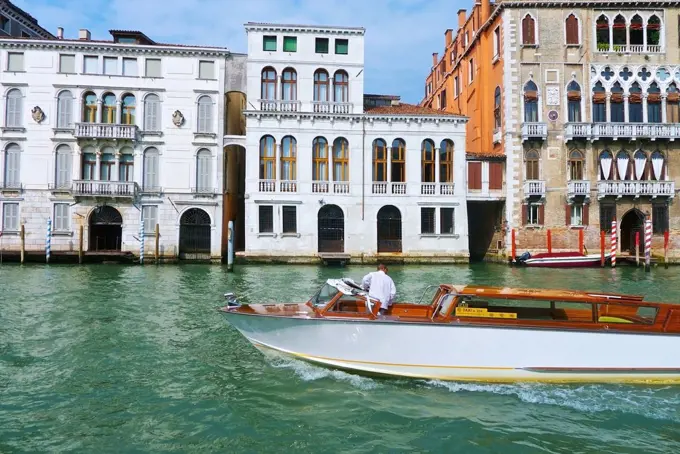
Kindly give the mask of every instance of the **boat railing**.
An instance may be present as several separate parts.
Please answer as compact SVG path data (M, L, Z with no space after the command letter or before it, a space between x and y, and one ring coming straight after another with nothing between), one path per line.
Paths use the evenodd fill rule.
M428 291L433 288L439 288L439 285L430 285L426 287L417 303L418 304L420 305L423 304L422 301Z

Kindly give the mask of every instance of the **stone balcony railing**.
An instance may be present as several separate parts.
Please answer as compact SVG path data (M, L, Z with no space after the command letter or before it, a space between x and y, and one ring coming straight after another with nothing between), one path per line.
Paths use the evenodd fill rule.
M454 195L454 183L421 183L421 188L420 195Z
M590 139L592 135L592 123L565 123L565 141L576 139Z
M545 197L546 191L546 184L544 180L526 180L524 183L524 198L533 197Z
M407 184L403 182L372 182L372 194L381 195L407 195Z
M296 100L257 100L260 105L260 110L264 111L273 112L301 112L301 102Z
M597 44L596 49L598 53L619 53L640 54L659 53L663 53L663 49L661 45L627 44L612 44L607 43L603 44Z
M343 114L348 114L352 113L353 107L352 103L333 102L319 101L312 101L312 109L314 113L320 113Z
M547 138L547 123L541 122L526 122L522 124L521 133L523 142L527 140L535 139L546 140Z
M632 123L569 123L565 124L565 142L576 139L587 139L593 141L605 138L616 140L621 139L633 140L634 139L667 139L671 140L680 139L680 124L648 123Z
M570 199L581 196L584 197L590 197L591 185L590 181L584 180L572 180L568 182L567 194L567 198Z
M76 123L74 135L78 138L103 139L114 139L135 140L137 136L138 127L135 125L113 124L94 123Z
M614 196L618 198L626 196L631 196L636 198L641 197L649 197L653 198L660 197L666 197L673 198L675 193L675 186L674 181L636 181L627 180L623 181L602 181L598 182L598 199L610 196Z
M72 193L75 196L108 197L115 198L134 198L137 194L138 190L138 186L135 182L119 181L106 181L84 180L74 180Z

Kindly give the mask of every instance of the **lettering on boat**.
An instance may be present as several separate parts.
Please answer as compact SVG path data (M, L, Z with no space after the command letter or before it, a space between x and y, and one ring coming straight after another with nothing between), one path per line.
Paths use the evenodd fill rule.
M516 313L500 312L490 312L485 308L456 307L455 314L457 316L482 317L493 318L516 319L517 315Z

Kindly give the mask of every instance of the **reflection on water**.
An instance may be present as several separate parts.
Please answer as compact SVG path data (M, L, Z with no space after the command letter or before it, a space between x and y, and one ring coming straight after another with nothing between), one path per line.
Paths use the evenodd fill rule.
M231 275L221 266L120 267L116 266L4 266L0 268L0 452L29 451L143 452L170 451L268 452L272 451L331 452L610 452L680 453L680 387L521 384L503 385L370 378L321 368L287 358L262 356L215 312L223 293L231 291L247 302L301 301L309 297L328 278L344 275L359 280L375 267L322 268L302 266L241 266ZM645 294L650 300L680 302L679 269L656 269L650 274L634 268L566 270L511 268L495 265L389 267L401 300L417 300L426 286L443 282L616 291Z

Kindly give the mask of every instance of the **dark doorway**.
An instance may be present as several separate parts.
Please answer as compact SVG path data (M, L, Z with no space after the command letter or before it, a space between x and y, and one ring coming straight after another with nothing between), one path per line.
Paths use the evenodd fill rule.
M622 252L628 252L633 256L635 253L635 241L636 233L639 233L640 237L639 244L639 252L641 256L644 255L644 225L645 215L639 209L633 209L629 211L622 217L620 227L621 249Z
M91 212L89 222L89 234L88 251L121 251L122 239L122 226L123 220L121 215L115 208L108 206L102 206L96 208Z
M211 221L209 215L202 209L193 208L186 211L180 218L179 248L180 258L203 258L206 254L209 258L211 251Z
M325 205L318 211L318 253L344 253L344 214L341 208L335 205Z
M499 253L504 246L505 239L503 227L504 223L504 202L500 201L467 202L468 223L470 262L484 261L488 254Z
M394 206L389 205L381 208L377 215L377 223L378 253L402 253L402 222L400 210Z

